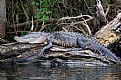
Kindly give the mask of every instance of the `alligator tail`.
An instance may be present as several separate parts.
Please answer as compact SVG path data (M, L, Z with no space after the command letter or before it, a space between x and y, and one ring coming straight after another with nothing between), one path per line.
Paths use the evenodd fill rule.
M78 44L79 44L81 48L85 49L89 49L94 50L99 53L103 56L107 57L105 58L113 62L117 63L121 63L121 62L115 54L114 54L109 50L99 43L95 41L89 40L89 38L83 37L82 38L78 38Z
M113 53L109 50L103 46L101 45L95 47L98 52L99 52L107 58L105 59L107 59L114 62L119 63L121 63L120 59L118 59L118 57Z

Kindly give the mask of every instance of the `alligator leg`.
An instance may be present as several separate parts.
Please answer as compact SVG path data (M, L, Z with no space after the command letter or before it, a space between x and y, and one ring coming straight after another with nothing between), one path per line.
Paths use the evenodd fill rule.
M91 46L91 41L90 41L86 39L79 38L78 37L77 42L81 48L86 49L88 49L89 46Z
M44 47L44 48L39 51L40 53L39 52L38 57L41 57L45 55L45 51L51 48L52 46L52 39L49 37L47 40L48 45Z

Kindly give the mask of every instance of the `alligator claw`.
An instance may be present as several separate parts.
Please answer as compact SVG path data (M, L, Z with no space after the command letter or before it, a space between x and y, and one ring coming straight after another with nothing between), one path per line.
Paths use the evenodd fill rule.
M40 51L40 54L39 52L38 57L44 57L45 55L44 51Z

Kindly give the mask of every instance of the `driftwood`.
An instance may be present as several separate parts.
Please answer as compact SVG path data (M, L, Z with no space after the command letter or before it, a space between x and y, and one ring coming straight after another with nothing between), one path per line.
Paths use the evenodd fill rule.
M107 24L107 25L103 27L94 35L97 40L102 44L107 47L109 46L120 39L121 35L121 31L120 33L121 29L121 13L120 13L113 19L115 20L113 20Z
M70 61L71 65L74 61L74 63L91 65L102 65L100 66L104 65L104 66L108 64L106 63L112 63L103 56L100 56L97 54L89 50L81 50L81 49L77 51L73 51L73 49L71 48L65 48L60 46L54 45L54 47L52 47L44 57L32 60L31 59L28 63L27 61L27 65L29 63L36 62L40 61L38 62L43 62L43 59L45 63L45 60L50 60L48 61L52 64L50 65L55 65L56 62L57 64L57 65L61 63L65 63L68 64ZM21 64L21 61L19 62L20 61L16 59L30 59L34 57L35 55L35 58L41 49L42 48L44 47L40 46L38 47L37 47L33 49L34 48L27 50L26 50L22 52L17 52L15 49L14 54L16 56L10 55L8 56L12 56L15 58L8 58L7 56L7 60L5 56L4 59L1 59L0 62L5 62L3 63L8 62L13 62L17 64ZM22 64L24 64L26 63L26 61L23 63ZM10 52L11 54L11 51ZM64 59L64 62L63 61Z
M45 44L28 44L14 43L7 43L5 44L0 45L0 58L2 59L11 57L16 56L21 54L21 52L23 52L27 50L33 49L34 48L42 46L41 47Z
M56 24L59 26L61 26L64 31L67 31L72 32L73 31L74 33L75 29L77 31L81 31L82 33L91 35L92 33L90 29L88 24L86 23L92 20L94 18L92 16L88 15L81 15L83 14L73 17L64 17L60 18ZM81 27L81 25L82 25L82 26ZM84 28L84 29L83 30L83 28Z
M103 7L100 0L96 0L96 8L97 12L96 10L96 15L98 23L100 23L100 27L102 24L106 24L107 23L106 14L104 11Z

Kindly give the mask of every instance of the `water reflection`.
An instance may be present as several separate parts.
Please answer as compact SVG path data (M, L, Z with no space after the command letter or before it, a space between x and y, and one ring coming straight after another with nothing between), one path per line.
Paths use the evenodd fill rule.
M73 64L72 63L73 67L65 65L56 67L48 66L43 65L39 63L33 63L31 64L21 64L17 65L7 64L1 64L0 67L0 80L120 80L121 76L121 65L102 66L91 66L93 67L89 66L75 66L75 68Z

